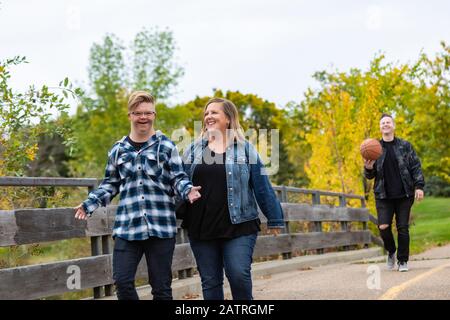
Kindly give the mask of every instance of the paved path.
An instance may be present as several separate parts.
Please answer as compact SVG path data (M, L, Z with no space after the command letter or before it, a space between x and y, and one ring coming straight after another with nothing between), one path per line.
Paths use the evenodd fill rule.
M419 255L412 256L409 265L410 271L405 273L388 270L385 265L386 257L374 255L369 249L366 253L348 252L334 253L321 256L310 256L302 257L302 263L291 260L267 262L253 268L253 292L255 300L346 300L413 299L450 300L450 245L432 249ZM173 286L175 299L186 300L202 300L200 278L196 277L174 282ZM138 290L141 299L151 299L148 286ZM228 301L232 299L228 284L225 288L225 296ZM356 261L350 257L360 255L359 260L363 257L374 257ZM277 273L271 272L281 267L289 271ZM341 263L327 264L331 261L354 261ZM116 297L108 297L107 299L116 299ZM343 255L349 255L344 260ZM291 264L288 268L286 264Z
M260 300L270 299L277 300L298 299L302 300L313 299L350 299L354 300L377 299L446 299L450 299L450 245L442 247L435 248L419 255L412 256L409 265L410 271L405 273L387 270L384 257L371 260L314 267L307 270L299 270L254 278L254 298Z

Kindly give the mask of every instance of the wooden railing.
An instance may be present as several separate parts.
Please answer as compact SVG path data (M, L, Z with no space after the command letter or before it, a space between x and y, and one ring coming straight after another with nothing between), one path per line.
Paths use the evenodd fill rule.
M117 206L109 206L97 210L87 221L74 219L74 208L21 209L0 211L0 247L28 244L76 238L91 237L91 257L67 260L42 264L0 269L0 299L35 299L78 290L68 288L67 282L69 275L68 271L75 265L80 272L81 286L80 290L94 288L94 298L99 298L104 295L109 296L113 294L112 263L112 229ZM296 252L303 250L316 250L319 254L328 248L341 248L345 250L357 245L367 246L372 242L378 243L367 227L369 221L376 222L365 207L364 198L360 196L280 186L275 188L281 201L285 216L286 229L285 233L277 236L259 235L254 252L254 259L281 254L284 259L290 259ZM57 186L86 187L90 190L96 187L97 179L35 178L22 178L0 177L0 186ZM179 227L181 221L177 221L179 231L173 261L172 270L180 279L192 276L196 266L194 258L188 242L186 231ZM312 195L312 204L294 203L287 203L289 192ZM338 196L340 206L332 206L320 204L320 196ZM325 232L322 228L323 222L338 222L341 227L339 231ZM293 225L299 222L311 222L313 226L309 232L298 232ZM137 270L137 278L147 278L146 263L143 258ZM346 206L347 199L361 199L361 208L351 208ZM361 223L362 227L358 230L351 230L350 226L352 222ZM260 213L261 223L266 224L266 218Z

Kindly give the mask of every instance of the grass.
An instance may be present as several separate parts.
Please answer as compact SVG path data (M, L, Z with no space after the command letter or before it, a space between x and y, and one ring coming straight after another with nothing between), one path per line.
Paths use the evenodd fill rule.
M416 202L412 208L412 221L410 229L411 243L410 250L412 254L417 254L433 247L445 245L450 243L450 198L441 198L427 197L421 202Z

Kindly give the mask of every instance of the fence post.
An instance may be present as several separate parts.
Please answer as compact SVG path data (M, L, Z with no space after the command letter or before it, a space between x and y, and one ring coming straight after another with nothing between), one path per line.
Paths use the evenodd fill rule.
M111 235L105 235L101 237L102 239L102 253L105 254L111 254L112 252L112 239ZM109 285L105 285L104 292L105 292L105 296L112 296L114 291L113 289L113 285L111 284L107 284Z
M94 256L100 255L102 251L102 240L100 236L92 236L91 238L90 236L91 248L91 255ZM97 299L102 297L102 287L94 287L93 289L94 299ZM96 188L97 184L95 184L88 187L88 194L94 190Z
M339 207L346 207L347 203L346 204L346 199L345 195L339 195ZM349 230L349 228L348 221L341 221L341 231L346 232L350 231ZM350 246L344 246L342 247L344 251L348 251L350 248Z
M187 240L188 236L187 234L187 230L180 228L179 232L177 234L177 243L185 243L189 242ZM178 279L184 279L188 277L192 277L193 275L193 268L186 268L188 269L178 270Z
M315 205L320 205L320 191L314 191L312 194L312 204ZM314 221L314 232L322 232L322 222L320 221ZM323 248L318 248L320 249L316 249L316 253L319 254L323 254L324 252Z
M285 221L285 234L289 234L292 233L291 227L289 221ZM292 251L288 252L286 252L282 253L282 256L283 260L290 259L292 258Z
M287 189L285 185L282 186L281 195L281 202L288 202Z
M361 197L360 201L361 199L361 207L364 208L366 207L366 202L364 197Z
M102 250L101 247L102 249L101 237L99 236L93 236L90 238L91 242L91 255L94 256L100 255ZM102 297L102 287L95 287L93 288L94 292L94 299L97 299Z
M178 240L180 244L186 242L184 228L183 230L180 226L180 231L177 236L178 237L177 241ZM185 279L186 277L186 270L178 270L178 279Z
M285 203L289 201L288 200L287 189L285 185L283 185L281 191L281 202ZM285 232L286 234L290 234L291 233L291 229L289 221L285 221ZM293 258L292 257L292 252L284 252L286 253L282 253L282 257L284 260Z
M362 208L366 208L366 202L364 197L361 197L361 206ZM368 224L367 222L363 222L362 224L362 228L364 231L368 230ZM367 243L365 243L364 246L365 249L369 248L369 244Z

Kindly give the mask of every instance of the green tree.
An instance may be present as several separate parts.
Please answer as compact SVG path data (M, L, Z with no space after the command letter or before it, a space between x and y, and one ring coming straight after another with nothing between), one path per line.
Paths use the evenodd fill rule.
M312 188L330 189L335 191L360 194L364 192L374 206L371 189L372 182L365 181L362 174L362 161L359 151L359 145L366 138L380 138L379 121L381 113L386 112L393 114L396 122L396 135L411 141L422 160L425 177L438 176L445 178L448 172L448 141L447 137L449 113L448 92L448 48L444 46L444 52L432 59L422 55L418 62L413 64L394 65L386 62L383 55L375 57L366 71L352 69L348 72L317 72L314 77L322 85L317 91L309 90L303 103L311 129L306 137L312 152L305 168Z
M410 107L406 110L402 110L402 115L409 124L409 134L410 138L414 143L416 150L421 156L422 165L427 177L437 177L441 180L446 182L448 187L450 187L450 141L448 138L450 123L450 47L443 42L441 43L442 51L437 53L436 57L430 58L426 54L422 54L418 62L412 69L412 78L417 83L414 87L408 103Z
M69 105L69 95L75 98L83 94L79 88L74 89L67 78L62 81L58 87L49 87L45 85L40 89L31 86L24 92L15 91L9 84L11 76L11 67L28 62L24 57L14 57L0 62L0 176L21 176L35 172L33 164L48 160L49 155L42 152L42 140L46 137L59 136L59 142L70 152L76 143L72 134L72 124L67 112ZM30 206L35 200L39 201L39 207L45 202L38 199L47 199L49 195L48 190L40 187L32 193L28 190L1 188L0 193L0 208L9 209L18 206Z
M71 148L74 144L70 122L67 117L67 111L69 107L68 98L68 92L74 97L82 94L79 89L73 89L71 83L67 78L61 82L59 88L50 88L45 85L38 89L31 85L25 92L18 92L11 88L8 82L11 76L10 67L27 62L25 57L15 57L0 62L0 175L23 175L31 161L35 159L38 149L38 139L45 134L57 134L61 136L65 145ZM57 113L60 120L51 121L53 113Z
M184 70L176 64L175 59L176 44L172 32L168 30L160 31L156 28L151 29L144 29L136 35L132 48L133 52L133 88L139 90L147 90L160 100L170 97L172 91L178 83L178 79L184 74Z
M171 32L154 29L149 30L145 29L137 34L132 45L126 47L119 38L112 34L107 34L100 43L94 43L91 49L88 71L89 71L90 87L77 110L74 128L78 143L76 155L70 162L71 174L77 176L102 177L105 165L107 154L113 143L129 132L127 101L128 96L132 90L146 90L153 94L159 102L157 106L157 114L156 126L163 130L170 130L182 114L169 108L163 102L165 98L169 97L179 78L183 73L183 69L175 63L175 41ZM125 59L128 55L132 59Z

